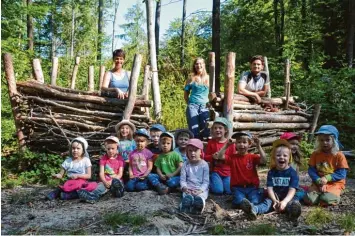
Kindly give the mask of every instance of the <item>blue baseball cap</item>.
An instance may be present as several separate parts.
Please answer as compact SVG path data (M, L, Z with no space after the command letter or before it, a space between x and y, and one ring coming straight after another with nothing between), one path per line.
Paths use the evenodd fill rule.
M147 138L148 139L150 139L150 136L147 130L142 128L143 129L138 129L135 133L134 135L137 136L143 136Z
M319 130L314 134L316 135L320 134L324 134L333 135L339 147L339 148L343 148L343 145L340 143L339 138L339 133L336 127L332 125L324 125L319 128Z
M162 132L166 132L166 130L164 126L160 124L153 124L150 129L150 131L154 130L158 130Z
M235 132L231 137L231 138L235 138L241 136L246 136L250 139L252 139L252 136L249 132L243 131L239 132Z

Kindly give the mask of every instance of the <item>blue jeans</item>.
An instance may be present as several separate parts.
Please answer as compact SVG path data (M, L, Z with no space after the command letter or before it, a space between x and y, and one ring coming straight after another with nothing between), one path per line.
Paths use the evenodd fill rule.
M166 185L170 188L176 188L180 186L180 176L176 176L169 178L166 182L165 180ZM159 185L159 183L161 183L165 181L161 180L158 174L149 174L148 177L148 179L151 185L155 187Z
M207 123L209 119L209 110L207 109L205 104L187 104L186 114L189 130L193 133L195 138L204 137L208 137L210 132L208 128L207 127ZM202 132L201 134L199 133Z
M234 198L232 203L237 206L240 205L240 204L244 198L246 198L252 203L255 205L259 203L262 200L263 196L263 191L256 187L232 187L232 191L234 192Z
M223 194L224 192L229 195L233 193L231 192L230 187L230 176L222 176L215 172L211 172L213 173L210 176L210 191L215 194Z
M138 178L132 178L134 179L130 179L126 184L126 191L131 192L137 191L141 191L148 190L149 189L148 182L148 178L146 178L143 180L142 180Z
M269 198L265 198L263 202L254 206L254 210L255 210L257 214L262 214L267 213L273 209L273 203L271 199ZM295 195L293 199L287 203L286 208L285 207L286 212L289 211L289 208L292 202L295 201L299 201L298 197Z

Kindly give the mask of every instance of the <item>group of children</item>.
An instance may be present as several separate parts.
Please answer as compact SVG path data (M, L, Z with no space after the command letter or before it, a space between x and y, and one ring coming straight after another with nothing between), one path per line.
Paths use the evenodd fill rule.
M100 183L88 182L91 177L91 163L87 153L88 142L80 136L71 142L69 153L70 157L63 162L61 172L52 176L61 179L67 174L68 180L61 186L47 195L48 199L60 198L65 199L79 198L84 201L95 202L108 191L115 197L122 197L125 191L143 191L149 189L154 189L161 195L174 191L182 191L182 199L179 207L181 212L199 213L203 211L209 191L215 194L226 194L233 195L233 207L242 209L249 218L256 219L257 215L266 213L272 210L287 213L291 219L297 219L301 213L301 202L310 205L334 205L340 202L340 195L345 186L346 173L349 167L344 155L339 150L338 130L333 125L322 125L316 135L316 149L310 157L308 172L313 184L306 191L299 186L299 178L298 174L301 163L301 154L299 148L301 137L294 133L287 132L274 142L270 158L270 169L267 176L266 189L260 188L257 170L258 165L267 164L266 155L261 146L259 139L248 132L237 132L230 136L228 131L231 124L227 119L220 117L215 120L211 129L212 139L208 141L206 149L200 140L195 138L189 130L179 130L174 135L167 131L162 124L156 124L151 127L149 132L145 129L137 129L129 120L124 120L116 125L117 137L111 135L105 139L106 154L100 158ZM253 142L260 154L254 154L247 152Z

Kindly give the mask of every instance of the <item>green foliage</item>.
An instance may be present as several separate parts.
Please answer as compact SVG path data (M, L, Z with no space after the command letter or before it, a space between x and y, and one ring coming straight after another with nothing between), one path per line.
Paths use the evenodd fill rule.
M305 223L309 225L317 227L321 227L323 225L330 223L333 219L333 218L332 214L325 209L318 207L314 208L312 208L308 213L305 218Z
M105 224L106 224L113 227L124 224L128 224L132 226L139 226L144 225L147 221L147 220L144 216L138 215L133 215L126 213L117 212L115 213L111 213L104 216L104 220Z
M276 233L276 227L271 224L257 224L259 225L254 225L247 229L246 234L251 235L275 235Z
M342 215L338 220L338 224L347 232L351 232L355 230L355 214L353 213L349 213Z
M219 225L215 225L214 227L210 229L208 233L212 235L224 235L226 234L226 230L223 225L217 224Z

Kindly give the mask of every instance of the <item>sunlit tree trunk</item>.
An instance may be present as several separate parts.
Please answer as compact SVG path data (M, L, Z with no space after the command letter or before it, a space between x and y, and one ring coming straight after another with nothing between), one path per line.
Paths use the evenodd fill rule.
M50 26L51 26L52 39L51 40L51 56L50 58L56 57L56 25L55 21L56 7L56 1L54 0L52 0L52 10L50 18L51 22Z
M160 21L161 5L161 1L163 0L158 0L156 4L156 8L155 21L155 35L156 45L156 49L157 57L159 54L159 44L160 28Z
M215 90L216 92L220 92L220 84L221 86L220 79L220 64L221 66L220 56L221 52L220 47L220 0L213 0L212 19L212 50L215 54Z
M183 0L183 6L182 23L181 40L181 50L180 67L182 68L184 66L185 50L184 51L185 47L185 29L186 13L186 4L187 0Z
M34 39L33 19L30 13L28 11L27 15L27 31L28 45L28 49L31 51L35 50L34 49ZM29 10L32 4L32 0L27 0L27 9Z
M115 49L115 28L118 14L119 0L115 0L114 9L115 9L114 12L113 28L112 31L113 29L112 34L112 53Z
M99 0L99 5L98 9L99 13L98 24L98 32L97 49L97 60L100 61L101 61L102 42L103 28L103 18L104 2L103 0Z

